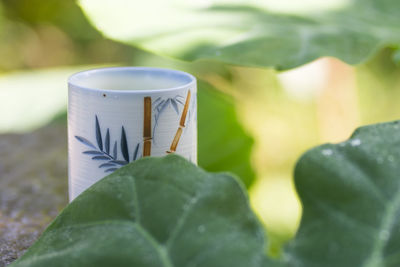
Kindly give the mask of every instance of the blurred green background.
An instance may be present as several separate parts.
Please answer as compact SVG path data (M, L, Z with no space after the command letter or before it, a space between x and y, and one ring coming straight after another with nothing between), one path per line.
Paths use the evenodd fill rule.
M278 72L274 70L229 66L209 61L187 63L160 57L106 38L91 25L77 4L71 0L1 0L0 8L0 133L28 133L49 123L55 118L64 118L66 110L67 78L73 72L93 67L123 65L170 67L188 71L207 82L220 92L230 97L239 119L245 130L255 141L251 155L251 161L256 177L249 190L252 205L265 225L271 240L271 251L277 251L281 245L295 234L301 214L301 207L293 186L292 175L296 160L308 149L321 143L342 141L350 136L354 129L362 125L391 120L400 119L400 69L391 58L392 50L388 48L380 52L366 63L354 67L332 58L323 58L290 71ZM216 134L221 143L225 136Z

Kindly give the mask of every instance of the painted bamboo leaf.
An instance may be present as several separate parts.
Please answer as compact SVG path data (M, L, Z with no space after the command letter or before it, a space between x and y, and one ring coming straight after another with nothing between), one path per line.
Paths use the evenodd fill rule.
M154 111L154 116L153 135L153 142L156 143L156 139L154 138L156 131L158 125L159 119L165 109L171 104L173 108L179 117L179 111L178 102L180 105L184 105L183 102L178 98L182 98L183 100L183 97L179 95L178 95L173 98L169 98L165 100L163 100L158 104L154 107L155 113Z
M119 168L108 168L110 169L106 169L105 172L113 172L117 170Z
M98 146L101 151L103 151L103 144L102 139L101 130L97 115L95 117L96 123L95 121L96 134L96 138Z
M169 104L171 100L169 97L164 104L160 107L159 112L161 114Z
M111 158L107 156L95 156L91 158L94 160L108 160Z
M117 155L118 157L117 152L118 154L117 147L117 141L115 141L113 151L113 158L116 159L117 159Z
M108 167L113 167L116 165L112 163L104 163L100 165L99 168Z
M161 97L158 97L153 103L153 105L156 105L161 99Z
M157 144L157 141L155 137L156 131L158 125L158 121L160 114L158 113L154 115L154 122L152 134L153 136L152 135L153 139L153 143L156 144Z
M171 103L175 111L176 111L177 115L179 115L179 111L178 106L175 100L173 99L171 99Z
M184 105L184 102L181 100L177 98L175 98L175 102L176 101L182 105Z
M83 154L94 155L103 155L103 152L91 150L92 151L86 151L82 152Z
M122 126L121 135L121 149L123 156L125 160L124 161L118 160L117 145L117 141L114 142L113 156L110 155L110 145L111 141L110 138L110 131L108 127L107 129L106 136L104 140L104 147L105 151L101 150L89 150L82 152L83 154L95 156L90 159L98 161L107 161L107 162L100 164L98 168L106 168L104 172L111 172L117 169L117 165L119 165L118 167L125 165L129 163L129 153L128 146L125 129ZM100 135L99 139L103 139L101 137L100 124L98 119L96 115L96 140ZM91 147L95 148L87 139L80 137L76 137L79 141ZM133 154L133 160L139 159L138 151L140 143L138 143L135 150ZM99 142L99 147L103 145L103 144Z
M122 166L128 164L128 162L126 161L117 160L113 160L109 162L114 163Z
M110 136L109 127L107 130L105 141L105 149L107 154L111 153L110 152Z
M155 106L154 107L153 109L159 111L159 109L163 104L165 101L166 100L163 100Z
M138 159L139 155L139 150L140 144L139 142L136 146L135 151L134 149L134 153L132 159L133 161Z
M121 151L124 158L128 163L129 161L129 154L127 140L125 130L123 126L122 125L121 136L121 142L120 140L121 147Z
M74 137L80 142L94 149L96 149L96 148L90 141L83 137L77 136Z

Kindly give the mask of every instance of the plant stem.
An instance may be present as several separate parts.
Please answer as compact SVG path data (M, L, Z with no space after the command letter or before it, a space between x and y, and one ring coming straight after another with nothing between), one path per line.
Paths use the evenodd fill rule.
M144 117L143 136L144 141L143 150L143 157L152 155L151 154L151 110L152 108L151 97L145 97L144 100Z
M169 151L166 152L169 153L173 153L175 152L179 142L180 138L182 134L183 128L185 128L185 124L186 118L188 112L191 95L191 91L189 89L188 91L184 107L184 109L183 109L180 121L179 126L173 140Z

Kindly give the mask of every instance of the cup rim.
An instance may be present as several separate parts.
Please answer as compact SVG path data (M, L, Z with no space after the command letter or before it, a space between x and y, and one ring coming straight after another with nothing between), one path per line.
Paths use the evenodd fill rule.
M98 92L112 94L110 93L129 94L157 93L173 91L187 88L196 85L196 78L191 74L183 71L165 68L152 67L134 66L123 66L121 67L106 67L96 68L80 71L73 74L69 76L68 80L68 84L78 88L93 92ZM172 87L153 89L149 89L145 90L141 89L137 90L122 90L104 89L100 89L84 86L78 85L78 79L80 79L80 76L86 76L95 73L104 72L127 71L127 70L136 71L155 71L181 75L189 78L189 82L182 85Z

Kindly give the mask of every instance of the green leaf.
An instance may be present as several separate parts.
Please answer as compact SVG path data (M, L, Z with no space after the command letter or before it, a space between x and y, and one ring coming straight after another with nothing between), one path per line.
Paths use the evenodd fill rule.
M0 3L0 33L4 30L3 27L4 23L5 25L5 20L4 16L3 12L4 14L2 3Z
M400 121L369 126L358 129L348 141L336 145L330 144L324 145L307 152L300 160L295 171L295 180L297 189L303 205L303 215L300 228L295 239L291 243L286 253L289 266L321 267L340 266L360 266L371 267L400 266Z
M333 56L351 64L356 64L365 60L383 46L400 46L400 14L400 2L396 0L387 0L375 1L371 0L309 1L295 3L291 1L258 1L238 0L229 2L224 0L204 1L193 1L177 0L173 1L153 0L138 2L119 0L112 1L80 0L79 3L94 25L108 37L152 51L158 54L170 56L186 60L205 59L213 59L228 63L251 66L272 67L279 69L293 68L323 56ZM291 10L281 10L285 3Z
M133 266L148 267L152 266L241 267L258 267L269 262L264 253L265 247L264 232L256 217L250 209L247 196L244 189L237 180L226 174L212 174L204 171L178 156L172 155L162 158L143 158L120 169L98 182L69 204L44 232L40 238L21 258L10 266L16 267L76 266L108 266Z
M327 267L334 266L355 267L360 266L373 267L400 266L400 121L359 128L348 141L338 144L327 144L311 150L302 157L296 167L295 174L296 186L303 204L304 212L300 228L294 240L290 242L284 254L284 261L275 262L264 255L265 246L264 233L254 214L250 210L245 192L238 181L226 174L211 174L205 172L178 156L172 155L162 158L144 158L122 168L94 185L73 201L56 219L26 254L14 263L12 267L59 266L198 266L217 267L232 266L261 267L284 266Z
M251 153L254 141L245 131L239 122L236 114L235 105L232 98L218 91L207 83L200 81L198 95L198 122L199 126L198 131L199 132L198 141L199 165L209 171L215 172L222 171L229 171L234 173L239 176L244 183L248 186L253 182L255 176L251 164Z

